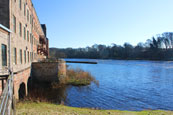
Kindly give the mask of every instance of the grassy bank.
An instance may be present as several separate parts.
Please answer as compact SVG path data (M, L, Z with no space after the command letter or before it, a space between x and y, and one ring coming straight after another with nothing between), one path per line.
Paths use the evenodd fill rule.
M173 115L173 112L171 111L163 111L159 110L155 111L142 111L138 112L132 111L127 111L109 110L96 110L81 108L67 107L67 106L51 104L42 102L44 103L27 102L21 102L17 104L17 112L16 110L17 115Z

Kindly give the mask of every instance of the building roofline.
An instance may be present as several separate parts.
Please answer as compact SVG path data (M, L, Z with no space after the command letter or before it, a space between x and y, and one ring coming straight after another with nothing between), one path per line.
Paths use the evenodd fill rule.
M10 30L6 27L1 24L0 23L0 28L1 28L10 33L13 31Z
M41 25L40 20L37 13L36 9L32 1L33 0L30 0L31 4L36 15L37 19L39 23L40 28L41 27L43 33L44 35L44 32Z

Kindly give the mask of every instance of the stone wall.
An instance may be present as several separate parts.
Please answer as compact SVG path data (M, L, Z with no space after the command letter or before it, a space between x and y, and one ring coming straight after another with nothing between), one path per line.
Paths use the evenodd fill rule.
M66 76L66 65L65 61L59 61L57 62L36 62L32 64L32 79L35 80L39 81L40 82L59 82L59 81L61 78Z

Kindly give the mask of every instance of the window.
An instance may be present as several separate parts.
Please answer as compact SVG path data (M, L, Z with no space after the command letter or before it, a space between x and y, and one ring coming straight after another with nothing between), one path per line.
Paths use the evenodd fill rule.
M22 65L22 50L20 50L20 62Z
M34 53L34 59L38 58L37 57L37 53Z
M19 23L19 34L22 38L22 25L23 24Z
M29 62L29 50L28 52L28 64Z
M32 55L30 51L30 60L32 63Z
M31 45L33 40L33 35L31 39Z
M17 63L17 52L16 48L13 49L14 51L13 50L14 54L14 61L13 59L15 66Z
M35 22L33 20L33 27L35 31Z
M35 46L35 38L33 36L33 43Z
M24 16L26 16L26 4L24 2Z
M24 49L24 60L26 64L26 51Z
M26 28L24 26L24 40L26 40Z
M35 58L35 53L33 53L33 61Z
M36 59L36 55L37 56L35 52L34 54L34 59Z
M33 44L34 40L34 36L32 36L32 39L31 44Z
M30 14L30 24L32 24L32 16Z
M3 44L1 45L2 53L2 66L7 66L7 46Z
M32 25L31 23L32 27L33 29L33 24L34 20L32 17Z
M22 9L22 0L19 0L19 7L21 11Z
M29 21L29 10L27 10L27 21Z
M16 18L13 14L13 30L16 34Z
M30 44L32 41L32 34L30 32Z
M27 40L29 43L29 31L27 31Z
M32 53L32 62L33 60L33 51Z

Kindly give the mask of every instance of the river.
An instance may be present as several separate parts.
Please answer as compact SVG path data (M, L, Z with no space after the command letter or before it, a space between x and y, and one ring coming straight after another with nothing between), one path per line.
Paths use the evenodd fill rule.
M97 108L102 109L106 109L127 110L136 111L150 109L154 110L158 109L165 110L173 110L173 62L169 61L132 61L110 60L104 60L70 59L65 60L95 61L99 64L68 64L70 68L79 68L89 72L99 81L99 86L93 83L91 85L82 87L73 87L73 86L66 88L66 94L65 105L76 107Z

